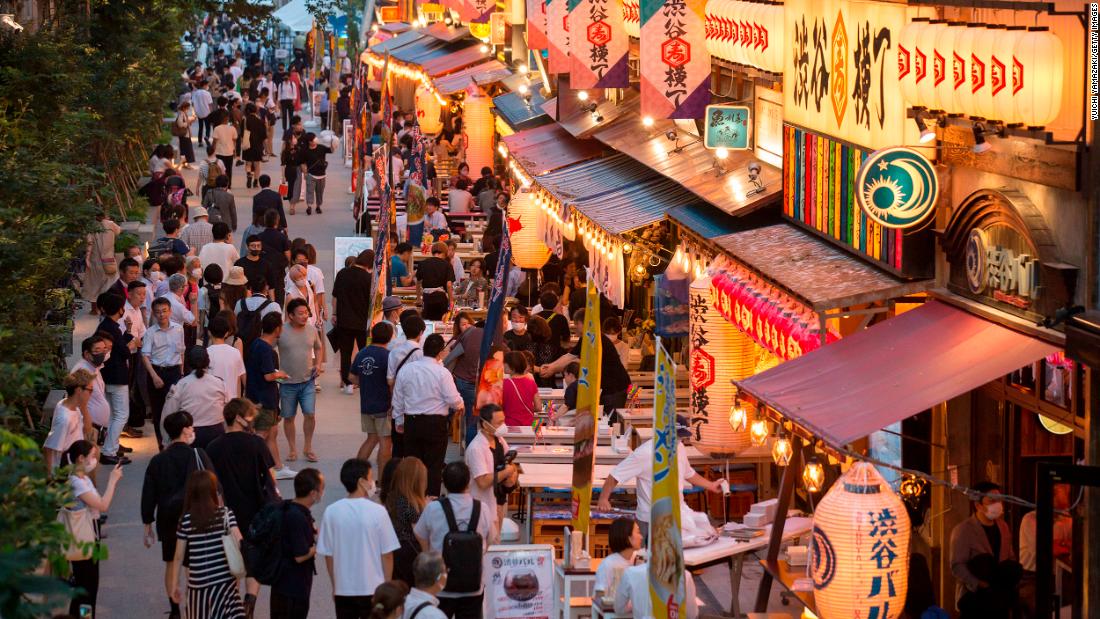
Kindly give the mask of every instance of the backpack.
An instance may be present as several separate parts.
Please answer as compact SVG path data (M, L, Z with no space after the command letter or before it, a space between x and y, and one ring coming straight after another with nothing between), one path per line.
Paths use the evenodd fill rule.
M272 585L280 576L285 566L282 538L285 514L289 500L265 504L252 520L242 545L242 552L248 574L264 585Z
M482 586L482 569L483 539L477 528L480 515L480 501L473 499L469 523L466 531L459 530L449 498L443 497L438 500L447 520L449 531L443 539L442 555L448 570L448 580L444 590L453 593L470 593L478 591Z
M176 239L164 236L157 239L148 247L148 256L152 259L157 259L163 254L174 253L174 242Z
M246 356L252 343L260 336L261 330L261 319L263 310L274 301L266 299L254 310L248 310L247 300L252 297L247 297L241 300L242 309L237 314L237 334L242 340Z
M221 173L220 168L216 162L207 162L207 173L205 186L209 188L214 188L216 185L217 178Z

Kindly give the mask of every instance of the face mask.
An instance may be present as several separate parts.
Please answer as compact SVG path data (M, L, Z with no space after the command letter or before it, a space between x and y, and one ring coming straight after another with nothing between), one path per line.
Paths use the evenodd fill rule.
M493 432L495 436L499 437L503 437L507 432L507 427L504 423L502 425L494 428Z
M376 486L374 480L371 480L366 483L365 496L370 497L374 495L376 490Z
M293 284L297 287L305 287L306 283L306 280L302 279L298 280L293 280Z
M97 459L93 457L89 457L85 459L84 468L85 472L90 473L94 471L98 464Z
M107 358L107 353L100 353L96 354L91 354L91 361L92 365L98 367L104 364Z
M996 502L985 506L985 516L991 520L999 519L1003 514L1003 502Z
M153 276L153 281L160 282L164 281L165 277L163 273L158 271L152 274Z
M183 442L187 445L192 445L195 441L195 434L193 431L184 435L184 440Z
M250 249L248 253L252 256L258 256L261 254L262 250L254 250Z
M196 268L191 271L191 274L194 279L200 279L202 276L202 269Z
M513 329L516 333L520 334L524 333L527 329L526 323L513 323Z

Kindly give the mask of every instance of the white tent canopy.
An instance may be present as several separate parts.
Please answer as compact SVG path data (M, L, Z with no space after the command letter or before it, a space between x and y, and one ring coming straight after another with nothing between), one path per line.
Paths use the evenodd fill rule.
M307 9L305 0L292 0L288 3L273 13L273 17L285 24L289 29L295 32L307 32L312 28L314 17Z

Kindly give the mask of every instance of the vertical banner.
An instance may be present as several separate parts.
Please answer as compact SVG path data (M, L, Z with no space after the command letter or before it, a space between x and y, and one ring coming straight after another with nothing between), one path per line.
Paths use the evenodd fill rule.
M497 6L494 0L468 0L472 6L473 17L471 23L488 24L490 21L490 16Z
M505 302L507 275L512 259L511 244L509 226L505 225L502 228L502 234L499 255L492 281L487 313L485 318L484 333L479 354L479 367L484 367L494 340L498 332Z
M393 183L390 177L392 169L390 158L390 150L392 146L392 135L385 133L385 140L379 149L375 150L373 163L379 179L381 200L378 217L377 236L375 243L375 263L371 286L371 326L382 319L382 302L390 289L389 272L392 241L396 226L396 205L393 193ZM390 94L388 66L390 57L387 51L381 74L381 106L383 126L392 126L392 102Z
M711 58L706 48L705 33L705 0L640 0L640 67L641 115L656 118L689 119L703 118L706 106L710 103L710 82Z
M575 89L594 88L629 88L629 72L627 63L628 49L628 39L624 28L622 0L567 0L569 4L569 31L574 34L570 41L571 68L570 73L570 86Z
M547 71L551 74L567 73L570 69L569 63L570 37L568 18L569 13L567 4L569 0L550 0L547 4L547 15L549 39L548 44L548 62Z
M685 593L683 553L681 535L680 490L678 464L678 446L675 403L675 367L659 336L656 343L655 399L654 403L653 488L650 527L650 550L649 575L650 593L653 609L652 616L661 619L683 617Z
M527 44L529 49L538 50L546 49L548 44L547 31L547 3L543 0L526 0L527 38Z
M574 439L572 495L572 530L584 532L588 537L594 462L599 412L602 354L602 335L600 317L600 298L592 277L588 276L585 317L580 359L580 374L577 380L578 387Z

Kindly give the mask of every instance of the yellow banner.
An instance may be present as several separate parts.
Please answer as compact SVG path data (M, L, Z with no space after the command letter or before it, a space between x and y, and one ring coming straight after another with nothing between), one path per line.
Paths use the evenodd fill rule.
M572 530L588 533L594 462L598 423L602 353L602 336L599 310L600 300L593 278L589 276L587 286L585 320L581 346L580 375L577 380L578 388L574 440L572 503Z
M678 465L675 398L675 367L659 338L656 345L655 396L654 408L653 487L650 523L650 547L649 578L653 615L657 619L672 619L684 616L684 566L681 535L680 491Z

